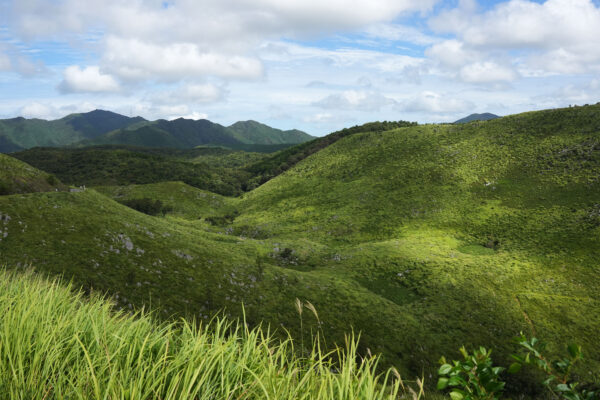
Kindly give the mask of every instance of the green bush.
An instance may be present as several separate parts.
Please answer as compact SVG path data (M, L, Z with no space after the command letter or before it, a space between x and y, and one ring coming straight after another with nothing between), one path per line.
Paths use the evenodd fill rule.
M481 347L472 353L468 353L464 346L459 350L465 359L462 361L453 361L452 364L447 363L443 356L441 360L442 364L438 371L439 377L437 387L440 391L450 389L449 394L452 400L499 400L504 389L505 383L500 380L500 375L505 369L501 367L493 367L491 356L491 351Z
M162 201L158 200L154 200L149 198L137 198L123 201L122 204L127 206L140 212L153 216L159 215L164 215L169 212L172 211L172 207L163 205Z
M11 194L11 188L9 184L5 182L0 182L0 195L7 195Z
M600 399L600 389L591 383L585 384L578 382L572 376L573 367L583 359L583 352L581 346L574 344L567 345L567 356L553 360L549 360L545 354L546 344L534 337L530 339L522 334L516 340L521 349L520 353L511 356L517 361L509 367L509 372L516 373L520 371L523 365L531 365L535 367L546 375L543 385L550 391L555 398L567 400L596 400Z

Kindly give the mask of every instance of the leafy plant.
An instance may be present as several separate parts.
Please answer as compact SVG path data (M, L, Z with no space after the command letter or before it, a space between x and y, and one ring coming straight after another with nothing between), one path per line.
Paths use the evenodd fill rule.
M574 344L567 345L567 356L550 361L544 354L547 345L533 336L530 340L522 333L516 339L517 343L521 346L521 353L511 355L516 361L509 368L509 373L515 373L519 372L524 364L534 366L546 374L547 378L543 381L543 385L555 396L560 399L573 400L589 400L600 399L600 391L590 390L585 388L578 382L573 380L571 375L573 367L580 361L583 360L583 354L581 346Z
M491 351L481 347L469 354L463 345L459 350L465 359L461 361L452 361L452 364L446 362L443 356L441 360L442 364L438 371L439 377L437 386L438 390L443 390L450 389L449 394L452 400L481 400L486 399L491 400L500 399L505 383L500 380L500 375L505 369L501 367L494 367L491 358Z

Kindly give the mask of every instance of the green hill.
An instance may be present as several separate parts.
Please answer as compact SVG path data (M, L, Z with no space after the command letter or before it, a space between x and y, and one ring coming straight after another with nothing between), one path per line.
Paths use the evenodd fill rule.
M89 186L143 184L170 181L182 181L192 186L226 195L236 195L242 192L242 183L246 178L247 172L222 167L211 158L211 166L201 160L203 154L215 154L207 149L190 150L186 152L168 149L148 149L125 147L104 146L106 147L67 148L36 148L12 154L17 158L55 175L66 183L78 186L83 185ZM235 159L235 152L227 151L230 159ZM195 163L184 158L189 157L196 157Z
M244 185L249 189L254 188L277 176L295 165L299 162L304 159L344 137L363 132L370 132L374 131L379 132L405 126L413 126L418 124L404 121L391 122L385 121L383 122L374 122L348 128L330 134L286 149L247 165L244 169L251 173L251 178Z
M36 169L25 163L7 155L0 154L0 195L5 195L19 193L41 192L59 190L65 190L66 188L56 177Z
M235 132L235 137L245 143L254 144L291 144L304 143L315 138L297 129L284 131L270 127L264 124L250 120L248 121L240 121L228 127L231 130Z
M181 182L164 182L144 185L114 186L100 186L93 188L97 191L110 197L119 202L143 198L150 198L154 200L159 200L164 204L171 209L170 215L179 217L190 220L197 220L202 218L218 216L235 213L237 203L236 199L219 195L212 192L199 189Z
M108 132L130 126L145 122L146 120L141 117L127 117L113 112L101 110L95 110L87 113L73 114L60 119L65 123L73 128L76 132L81 132L84 137L89 139L93 139Z
M339 133L317 145L314 141L266 158L265 170L278 172L274 178L240 198L206 200L205 193L178 183L163 183L152 186L98 189L114 199L154 197L174 207L166 217L152 217L136 212L91 189L81 193L46 193L0 197L0 212L11 217L3 228L8 235L0 244L0 264L33 264L39 270L65 276L84 286L118 295L119 306L127 309L151 303L164 317L174 314L206 319L219 309L235 317L244 303L250 324L265 320L306 342L310 331L322 330L330 342L342 343L348 330L362 331L360 352L383 353L382 365L396 365L404 376L434 375L440 355L453 356L452 349L484 345L495 349L494 361L505 366L514 347L511 340L520 330L558 345L577 342L586 350L588 371L600 368L600 351L595 341L600 325L598 310L600 239L600 105L527 113L483 122L455 125L390 126L373 124ZM315 304L320 321L304 314L302 327L294 304L296 298ZM513 391L518 392L531 382L512 380Z
M273 151L279 149L272 146L291 145L311 140L313 137L300 131L282 131L254 121L238 122L228 128L205 119L195 120L180 118L172 121L161 120L114 131L93 140L82 142L82 144L89 145L109 144L116 145L127 145L151 147L167 147L185 149L208 145L228 147L252 151L252 146L257 146L273 147Z
M491 344L506 356L511 337L521 329L558 343L571 339L585 344L595 365L600 364L600 354L593 338L600 325L600 320L594 310L600 306L595 294L599 291L597 259L600 255L600 225L598 200L600 193L600 105L529 113L468 125L431 125L403 128L387 132L360 133L348 136L312 155L286 172L244 196L239 206L243 213L233 223L234 232L247 232L249 227L258 227L262 238L277 237L294 251L294 242L302 238L323 252L319 262L299 261L300 268L343 276L367 291L364 300L378 314L385 303L401 321L385 318L380 327L370 325L365 338L371 345L369 331L386 345L408 337L420 337L423 355L443 354L443 346ZM409 330L405 323L418 320L419 332ZM394 350L390 347L382 350L387 354Z
M73 114L57 120L50 121L38 119L26 119L21 117L10 119L0 120L0 152L8 152L40 146L66 146L87 139L91 139L115 129L119 129L142 121L141 117L131 118L114 113L100 110L80 114Z

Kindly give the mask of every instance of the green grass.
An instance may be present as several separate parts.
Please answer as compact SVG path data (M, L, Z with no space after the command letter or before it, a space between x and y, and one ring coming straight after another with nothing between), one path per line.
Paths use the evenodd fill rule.
M27 164L12 157L0 153L0 195L4 195L18 193L41 192L45 191L62 190L67 189L57 178L52 175L34 168Z
M182 321L177 323L157 323L146 313L128 314L114 311L111 303L95 296L88 300L81 294L71 294L71 289L30 274L17 274L0 271L0 397L13 399L182 399L396 399L401 383L390 370L382 374L376 373L377 357L358 356L356 338L349 337L346 347L327 354L319 350L318 343L305 358L296 357L291 338L281 341L271 335L267 327L249 329L243 324L229 322L218 318L205 325Z
M121 202L134 199L147 198L151 198L155 200L159 200L166 206L172 208L168 215L183 218L190 220L196 220L208 217L219 216L229 214L237 211L236 206L238 202L236 198L222 196L217 194L192 187L182 182L164 182L155 184L120 186L101 186L93 188L97 191L108 196L117 201Z

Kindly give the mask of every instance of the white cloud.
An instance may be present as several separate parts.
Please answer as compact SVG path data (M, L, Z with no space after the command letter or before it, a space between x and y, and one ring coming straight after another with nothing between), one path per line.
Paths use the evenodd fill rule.
M0 71L7 71L11 69L11 63L10 59L6 54L0 53Z
M473 109L473 104L467 101L450 97L431 91L425 91L399 104L402 111L413 112L442 113L462 112Z
M450 39L434 45L427 49L425 53L427 56L437 61L446 67L454 69L460 68L467 63L475 61L481 57L481 55L472 50L468 50L461 41L454 39Z
M111 75L101 72L99 66L90 66L83 68L76 66L70 66L65 69L63 76L63 80L59 86L59 90L64 93L91 92L101 93L102 92L114 92L119 91L120 88L118 82Z
M243 56L222 54L210 51L203 51L198 45L191 43L174 43L166 45L160 45L141 41L137 39L127 39L111 36L106 40L106 50L102 61L110 71L124 79L138 80L143 79L166 80L176 81L181 79L208 76L216 76L226 78L248 79L261 77L263 71L262 65L259 59Z
M454 41L455 46L466 54L480 53L477 62L493 62L498 55L511 56L510 51L526 52L520 57L512 56L514 65L521 69L523 74L530 74L529 69L561 74L595 72L600 71L600 7L596 6L592 0L548 0L543 3L526 0L513 0L501 3L485 13L478 13L473 0L463 2L458 8L440 14L430 20L431 27L439 33L450 33L458 36ZM430 54L440 60L441 56L434 46L429 50Z
M24 106L19 110L18 114L26 118L54 119L58 117L59 113L58 109L52 105L37 102L33 102Z
M345 0L225 0L181 0L169 3L157 0L140 0L125 2L118 0L108 0L100 2L76 0L15 0L7 10L11 23L23 38L73 38L73 33L83 34L96 30L101 30L102 68L123 79L165 81L214 76L226 79L258 79L264 74L262 64L254 54L259 44L269 39L314 37L319 34L358 29L374 24L391 21L406 12L427 12L440 0L354 0L350 4Z
M187 114L173 115L170 116L166 119L173 120L179 118L189 119L196 120L204 119L208 119L208 114L194 111L192 112Z
M88 112L97 109L112 109L104 105L101 105L85 101L74 104L70 103L58 104L56 102L38 101L33 101L24 105L17 110L16 114L28 118L35 118L46 119L48 120L61 118L69 114Z
M44 0L19 0L13 7L17 25L23 34L31 36L55 35L69 31L81 32L91 25L106 25L113 33L131 37L141 37L158 36L166 34L179 40L185 36L188 41L199 33L216 32L220 38L229 31L231 38L273 34L286 35L292 33L313 35L317 33L359 28L371 24L393 20L405 12L424 12L431 9L439 0L355 0L350 3L345 0L243 0L211 1L181 0L164 6L165 2L156 0L140 0L128 2L109 0L98 2L75 0L59 0L49 3ZM167 31L173 28L180 28L171 32Z
M398 72L407 67L419 66L423 61L421 58L378 51L347 48L343 48L332 50L306 46L281 41L279 42L266 42L261 45L259 53L262 60L281 63L318 62L340 68L359 67L366 67L370 69L375 69L381 72Z
M332 94L312 104L315 106L328 109L347 109L363 111L376 111L386 106L395 104L397 102L393 99L385 96L380 93L373 91L360 91L351 90L340 93Z
M329 113L317 113L312 115L311 115L304 118L305 123L306 122L313 123L322 123L331 122L335 120L335 118L333 114Z
M365 34L369 37L377 39L383 39L391 41L397 41L420 45L430 45L434 43L439 42L438 38L428 35L416 28L407 26L389 23L381 23L379 24L375 24L370 26L365 29Z
M508 82L515 80L518 78L517 72L509 66L500 65L494 62L487 61L485 62L478 62L466 65L461 68L459 75L462 80L469 83L485 83Z
M149 100L154 104L172 104L183 103L202 104L213 103L224 99L226 92L223 88L210 83L200 84L191 84L184 84L172 90L155 93L149 96Z

